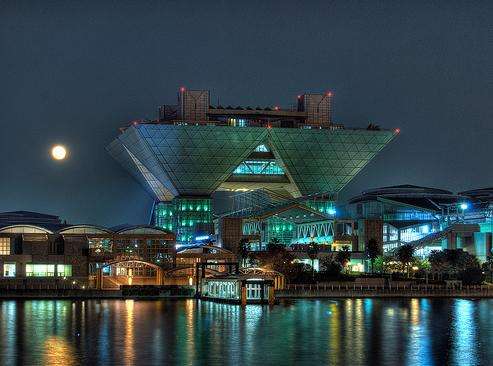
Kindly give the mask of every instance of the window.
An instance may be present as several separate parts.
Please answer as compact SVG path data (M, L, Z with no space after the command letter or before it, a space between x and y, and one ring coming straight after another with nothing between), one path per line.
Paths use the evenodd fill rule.
M281 166L278 165L276 161L262 160L248 160L243 162L234 170L233 174L246 174L269 175L284 175L284 172Z
M62 264L57 264L57 276L60 277L71 277L72 275L72 265Z
M2 237L1 239L0 237L0 255L9 255L11 254L10 247L10 238L6 237Z
M14 263L4 263L3 268L3 276L6 277L15 277L16 273L16 264Z
M260 299L261 297L261 284L248 284L246 285L247 289L247 299Z
M51 277L55 275L55 265L53 264L26 264L26 276L31 277Z

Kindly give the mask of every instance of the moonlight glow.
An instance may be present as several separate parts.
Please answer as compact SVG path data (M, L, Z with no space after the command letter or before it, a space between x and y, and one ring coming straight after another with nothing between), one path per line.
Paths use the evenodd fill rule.
M61 145L57 145L52 148L51 153L52 157L56 160L62 160L66 158L67 152L65 147Z

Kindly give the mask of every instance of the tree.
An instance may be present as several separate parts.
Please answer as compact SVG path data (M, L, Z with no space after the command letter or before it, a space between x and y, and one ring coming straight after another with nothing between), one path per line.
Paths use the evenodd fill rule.
M489 281L489 282L493 282L493 255L489 255L486 260L482 265L482 268L484 272L488 273Z
M294 258L292 254L286 250L285 246L281 244L276 238L273 238L267 246L267 251L263 252L259 252L255 253L254 258L256 262L257 260L259 266L265 267L282 273L287 276L293 272L293 262Z
M335 259L333 259L343 267L344 269L349 262L351 258L351 253L348 246L344 246L342 249L342 250L336 252Z
M376 239L372 238L368 241L368 242L366 246L366 257L370 260L371 264L371 271L373 274L374 268L374 263L376 258L381 254L380 251L380 247Z
M398 248L396 254L396 259L401 263L403 267L406 271L409 278L409 267L413 260L414 256L415 249L414 246L410 245L409 243Z
M322 276L326 279L339 276L342 270L342 268L341 264L335 261L331 256L328 256L321 259L320 266L320 271Z
M311 260L312 270L312 279L314 276L314 261L317 257L319 252L319 248L317 244L313 241L308 245L307 252L306 250L307 254Z
M242 265L243 266L245 266L245 263L249 255L249 244L247 239L246 238L242 238L240 241L239 246L239 255L241 259Z
M445 274L449 277L457 277L460 272L470 268L480 268L479 262L476 257L460 249L452 250L446 249L439 251L435 250L431 252L428 258L433 272L438 273L441 275Z
M267 252L271 254L274 254L279 252L285 250L285 246L281 243L279 239L275 237L271 238L267 245Z
M478 285L482 284L485 278L485 276L483 272L480 268L474 268L470 267L463 270L459 272L459 277L463 284L466 285Z

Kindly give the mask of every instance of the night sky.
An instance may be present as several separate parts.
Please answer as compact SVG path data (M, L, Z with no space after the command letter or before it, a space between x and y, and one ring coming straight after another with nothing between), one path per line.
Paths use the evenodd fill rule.
M347 126L364 127L371 122L386 128L401 128L401 135L356 177L340 195L344 199L366 188L405 183L446 188L456 191L493 185L492 67L493 51L493 1L467 1L352 2L347 1L160 1L83 1L0 1L0 168L0 211L27 210L56 214L74 223L93 223L103 225L147 222L153 200L135 180L106 153L105 146L119 133L117 128L135 119L157 117L157 105L175 102L179 86L210 90L213 104L219 96L222 105L288 105L294 103L297 93L334 91L334 120ZM60 164L49 157L49 148L59 141L70 149L70 158Z

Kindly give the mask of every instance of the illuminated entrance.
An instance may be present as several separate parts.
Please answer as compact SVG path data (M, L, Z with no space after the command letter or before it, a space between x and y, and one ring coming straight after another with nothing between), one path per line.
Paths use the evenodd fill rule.
M97 289L118 289L123 285L162 285L163 281L163 269L159 266L153 263L135 259L120 260L116 260L105 264L97 269L95 285Z

